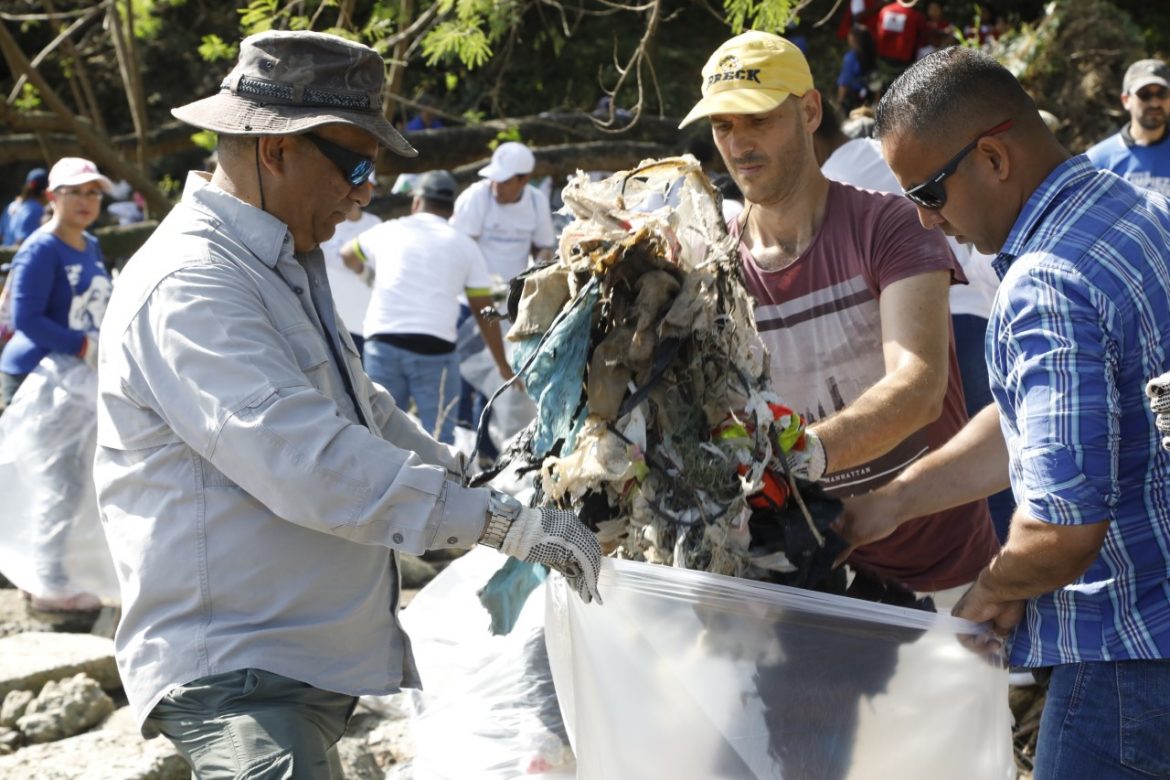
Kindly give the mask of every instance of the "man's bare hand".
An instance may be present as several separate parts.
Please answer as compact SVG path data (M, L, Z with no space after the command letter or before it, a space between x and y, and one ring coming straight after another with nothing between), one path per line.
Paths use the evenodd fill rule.
M849 545L848 549L838 557L837 566L842 563L858 548L885 538L895 531L903 521L900 512L901 508L897 500L887 493L880 490L871 493L843 499L844 512L833 528Z
M990 622L995 633L1000 636L1007 636L1023 618L1026 604L1025 600L1000 600L979 580L964 595L955 606L952 612L954 616L980 623Z

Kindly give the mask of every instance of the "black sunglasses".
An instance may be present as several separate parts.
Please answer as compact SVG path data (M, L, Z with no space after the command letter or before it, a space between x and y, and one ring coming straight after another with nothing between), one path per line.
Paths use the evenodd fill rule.
M1147 102L1155 99L1166 100L1169 92L1164 88L1155 87L1151 88L1147 87L1139 90L1136 93L1137 98L1143 102Z
M350 185L355 187L363 184L374 170L375 166L374 161L312 133L305 133L304 137L308 139L317 147L319 151L335 165Z
M945 180L955 172L960 163L977 145L982 138L1004 132L1013 126L1015 120L1009 119L979 135L962 149L941 168L924 182L904 191L905 196L921 207L930 210L942 209L946 202Z

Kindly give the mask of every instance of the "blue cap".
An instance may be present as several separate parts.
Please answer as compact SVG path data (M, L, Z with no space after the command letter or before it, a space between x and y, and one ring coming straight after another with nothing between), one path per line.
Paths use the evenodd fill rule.
M38 183L42 188L47 187L48 181L48 173L46 169L42 168L34 168L28 172L25 180L25 184Z

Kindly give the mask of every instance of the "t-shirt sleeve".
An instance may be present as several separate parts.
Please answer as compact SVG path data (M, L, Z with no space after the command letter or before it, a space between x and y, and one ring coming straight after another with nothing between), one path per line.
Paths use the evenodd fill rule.
M486 199L478 195L484 190L477 189L473 187L463 192L456 200L452 217L448 220L450 225L471 238L478 238L482 231L485 216L486 204Z
M362 232L349 243L356 246L359 255L364 264L377 264L377 247L379 243L385 241L386 234L391 230L390 223L383 223Z
M464 287L467 294L473 296L490 294L492 283L491 279L486 269L486 265L478 245L468 238L465 249L468 269L466 281Z
M874 211L874 242L869 253L875 282L880 290L898 281L924 273L947 269L952 275L952 283L967 283L966 277L940 230L923 228L919 221L915 207L905 198L894 196L883 196L883 201Z

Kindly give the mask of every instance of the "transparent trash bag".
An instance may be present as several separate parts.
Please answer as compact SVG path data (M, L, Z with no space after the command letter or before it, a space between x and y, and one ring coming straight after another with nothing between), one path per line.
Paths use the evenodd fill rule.
M573 777L574 760L563 727L547 658L543 633L544 585L531 592L510 634L493 637L489 631L490 618L476 594L509 559L494 550L479 546L453 562L419 592L400 616L410 638L424 688L418 700L414 728L416 755L412 767L414 780L509 780L522 777Z
M960 619L705 573L635 562L605 560L599 588L605 605L584 605L557 575L546 584L546 640L565 724L577 757L579 780L782 778L789 780L938 780L1015 778L1006 672L1000 658L979 657L961 644L958 637L983 635L981 627Z
M4 498L0 514L0 570L14 585L39 597L56 598L87 592L105 598L118 598L118 586L99 516L93 477L93 461L96 443L96 373L79 358L54 353L45 357L29 375L0 419L0 495Z

